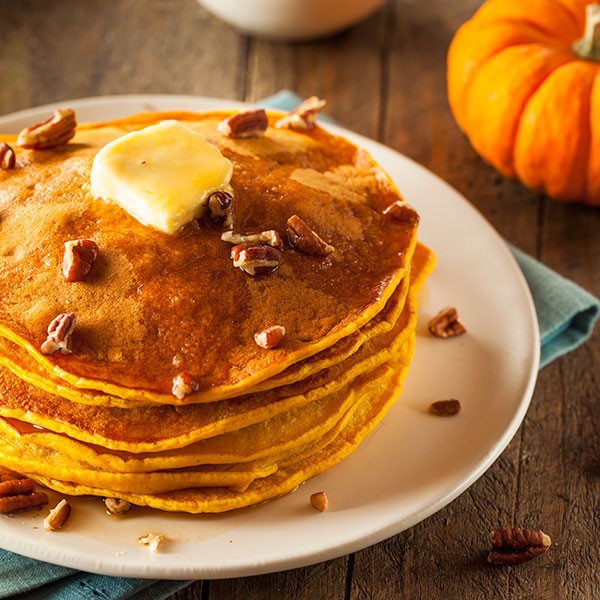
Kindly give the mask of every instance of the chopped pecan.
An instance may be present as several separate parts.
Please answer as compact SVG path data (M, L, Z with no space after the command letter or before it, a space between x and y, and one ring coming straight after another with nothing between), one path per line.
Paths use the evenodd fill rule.
M322 491L314 493L310 496L310 502L313 507L320 512L323 512L327 510L329 505L329 502L325 492Z
M97 257L98 251L98 246L93 240L86 239L68 241L64 243L65 248L62 268L65 279L69 282L78 282L83 280L90 270Z
M44 505L48 504L48 497L46 493L42 492L35 492L27 494L23 494L12 496L0 497L0 514L3 514L40 507Z
M53 116L47 120L43 122L24 129L20 132L17 141L17 145L29 149L43 149L55 147L67 143L75 134L76 123L74 110L67 108L62 108L54 111Z
M453 416L459 413L461 409L461 404L459 400L455 399L448 399L434 402L430 405L429 410L432 414L439 416Z
M55 531L61 528L65 524L69 517L71 512L71 505L64 499L62 499L55 508L51 510L47 517L44 520L44 528L48 531Z
M287 128L299 131L305 131L313 128L320 111L325 107L326 101L315 96L311 96L305 100L297 107L276 122L275 128Z
M105 498L104 502L107 512L113 515L119 515L123 514L127 512L131 509L131 504L128 502L119 498Z
M281 342L286 332L285 327L278 325L274 325L254 334L254 339L257 345L261 347L261 348L270 349L277 347Z
M458 314L456 309L452 307L445 307L439 312L429 321L428 326L430 333L436 337L445 338L453 337L461 335L465 333L466 329L462 323L459 320Z
M181 401L186 396L199 390L199 384L191 375L186 372L181 372L173 378L172 394Z
M221 222L223 226L228 227L231 225L232 211L232 202L233 198L232 194L223 190L218 190L209 195L208 202L208 206L210 217L215 221Z
M238 267L247 273L252 276L268 273L277 269L281 263L282 255L280 250L266 244L259 244L244 243L235 245L231 249L231 256L234 267Z
M275 248L283 248L283 243L279 234L276 230L268 230L258 233L250 233L246 234L236 233L229 231L224 232L221 236L221 240L236 245L243 243L252 243L267 244Z
M225 136L233 138L249 138L262 136L268 127L268 119L264 109L252 109L237 113L220 122L217 127L218 131Z
M16 163L16 159L14 150L9 144L5 143L0 143L0 169L4 170L8 170L14 168Z
M72 336L75 326L75 314L71 313L63 313L55 317L47 329L48 337L42 345L40 350L45 354L53 354L59 350L62 354L67 354L71 353Z
M512 565L521 563L531 559L547 551L551 544L551 538L541 530L502 527L494 529L491 533L490 537L492 544L492 549L487 558L488 562L495 564Z
M396 201L383 210L383 214L390 217L395 220L413 226L419 225L420 218L419 214L413 206L403 201Z
M149 533L143 536L142 536L137 539L137 543L143 545L148 546L152 552L157 552L162 544L165 540L164 536L157 534Z
M315 232L297 215L294 215L287 220L287 231L290 244L295 247L298 251L309 255L320 256L326 256L334 252L335 248L326 242Z

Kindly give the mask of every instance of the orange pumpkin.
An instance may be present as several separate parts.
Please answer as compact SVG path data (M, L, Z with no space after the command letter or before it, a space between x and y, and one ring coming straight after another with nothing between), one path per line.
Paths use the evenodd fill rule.
M600 205L600 4L588 5L590 0L487 0L470 20L458 29L448 52L448 93L450 105L455 118L477 152L506 176L515 177L529 187L558 199Z

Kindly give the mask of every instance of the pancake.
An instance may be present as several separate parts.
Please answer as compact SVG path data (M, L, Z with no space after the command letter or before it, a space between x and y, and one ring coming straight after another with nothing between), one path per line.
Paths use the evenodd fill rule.
M10 445L24 448L41 447L97 469L123 473L138 473L203 465L251 462L289 454L299 447L316 441L335 428L341 419L358 404L363 397L373 394L377 388L379 374L384 367L379 367L372 371L362 375L350 385L322 399L277 415L259 423L197 442L172 450L137 453L110 450L100 445L80 442L74 438L10 418L0 418L0 434ZM395 360L401 365L408 364L407 347L406 342ZM22 457L26 452L17 451L17 455Z
M217 125L228 113L160 113L79 127L71 143L54 150L17 151L18 168L0 172L0 219L4 236L0 239L0 334L25 349L42 366L71 385L137 401L178 403L171 393L173 378L180 370L192 374L200 387L185 402L209 401L240 394L294 364L329 347L359 329L380 312L408 271L416 240L417 224L399 221L382 214L385 208L401 198L391 182L365 153L346 140L315 127L306 133L272 127L259 139L232 139L219 134ZM288 217L299 213L336 251L327 257L315 257L287 249L279 270L253 279L231 264L229 245L221 241L221 227L200 218L173 236L143 225L118 206L93 197L89 191L89 175L94 155L107 143L126 132L168 119L178 119L216 145L234 166L231 184L234 192L233 231L278 230L284 239ZM66 283L60 269L65 240L82 238L94 239L101 251L85 285ZM73 354L44 355L39 349L52 318L68 309L76 313L78 326L73 338ZM282 346L267 352L258 349L252 336L270 324L282 324L288 333ZM272 125L279 115L270 115Z
M253 505L283 495L353 452L396 400L411 360L415 344L419 290L435 264L434 252L417 242L418 214L404 202L393 183L363 149L316 126L300 131L275 126L280 114L269 114L265 135L246 139L227 137L218 125L233 113L221 111L208 113L151 113L108 122L80 125L70 143L48 150L17 150L17 168L0 172L0 292L5 300L0 306L0 464L61 493L112 497L168 511L217 512ZM128 132L143 131L158 123L161 131L171 128L201 141L209 153L230 159L232 180L219 183L232 194L231 215L216 220L209 209L169 234L142 223L114 202L91 194L90 179L94 157ZM274 230L282 260L277 269L253 275L236 268L227 237ZM99 251L86 278L72 281L60 270L66 240L93 240ZM67 353L43 350L49 323L60 313L74 313L77 323ZM323 253L304 252L288 223L299 217L317 231ZM254 335L275 324L286 328L281 343L261 345ZM173 379L184 374L194 382L183 394L176 393ZM172 146L164 146L158 156L170 166Z
M166 511L175 511L193 513L219 513L254 505L273 499L291 492L304 482L339 463L356 449L365 436L369 434L387 412L400 392L408 367L396 368L393 364L388 367L393 377L373 401L363 401L343 426L339 434L328 444L313 451L309 449L279 466L278 470L270 476L253 481L247 489L241 491L225 488L192 488L159 494L146 494L120 493L118 497L140 506L147 506ZM105 497L113 496L112 490L95 486L88 486L67 481L53 479L39 475L35 478L48 487L72 496L91 495Z

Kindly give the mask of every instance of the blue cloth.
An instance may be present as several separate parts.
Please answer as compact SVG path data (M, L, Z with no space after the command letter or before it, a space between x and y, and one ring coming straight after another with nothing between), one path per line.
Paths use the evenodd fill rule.
M184 581L162 581L113 577L90 574L45 563L0 550L0 599L22 594L28 600L87 600L92 597L101 600L141 600L145 598L160 600L177 592L191 583ZM600 302L582 288L560 276L532 258L515 248L511 249L530 287L537 313L541 339L541 367L577 347L589 337L600 311ZM268 108L292 109L301 99L291 92L283 91L258 103ZM324 115L321 120L329 120Z

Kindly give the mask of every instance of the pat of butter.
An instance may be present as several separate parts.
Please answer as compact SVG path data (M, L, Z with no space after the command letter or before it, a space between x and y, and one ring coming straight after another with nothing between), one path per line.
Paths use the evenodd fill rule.
M174 120L168 120L122 136L109 143L100 150L93 161L91 176L91 193L118 204L139 221L166 233L173 234L187 223L200 215L209 195L228 186L232 173L232 165L215 146L206 141L202 135Z

